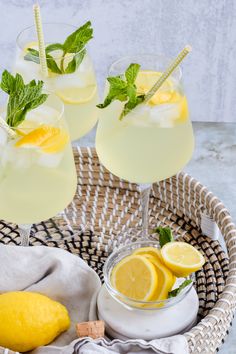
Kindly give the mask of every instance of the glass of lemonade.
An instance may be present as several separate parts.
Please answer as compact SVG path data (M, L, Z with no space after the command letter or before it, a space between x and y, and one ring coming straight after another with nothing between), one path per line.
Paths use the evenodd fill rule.
M53 92L63 101L65 108L65 116L68 126L71 140L74 141L82 137L94 127L97 121L98 111L96 107L98 100L98 95L97 84L92 61L86 48L86 53L83 57L83 59L74 72L69 73L65 73L66 68L68 67L69 63L73 61L74 53L68 53L63 57L63 50L57 48L49 53L52 59L48 59L50 65L56 64L62 73L52 72L49 67L49 76L45 79L42 75L40 66L38 62L38 58L31 52L31 60L25 60L25 57L28 52L28 48L38 50L38 45L35 27L34 25L23 30L18 36L16 41L17 47L16 59L14 64L13 71L21 74L26 82L28 82L33 79L40 79L45 82L45 86L49 91ZM45 37L45 45L62 43L77 29L74 26L60 23L45 23L43 26ZM76 53L78 57L80 53Z
M131 63L139 64L140 68L134 83L138 95L145 95L154 85L168 66L169 60L162 56L152 55L138 55L123 58L115 62L110 68L108 81L105 90L105 97L109 94L112 101L105 99L104 103L108 102L105 108L101 107L96 137L96 148L100 161L110 172L127 181L140 184L143 213L142 217L143 237L148 238L148 201L151 184L165 179L174 175L184 167L192 156L194 145L194 139L191 122L189 116L187 101L182 85L180 68L177 68L148 102L139 104L121 119L121 115L127 101L121 88L123 84L120 80L127 81L126 71ZM120 96L116 99L112 96L118 88ZM111 92L111 83L115 84L119 85Z
M16 133L15 138L10 138L2 128L0 128L0 218L6 221L18 224L20 231L29 231L21 233L22 238L22 244L27 245L29 234L31 224L40 222L54 216L68 205L72 200L76 190L77 180L74 160L68 132L64 117L64 104L53 94L49 94L47 99L43 104L28 112L24 121L14 129ZM2 117L6 118L6 107L1 114Z
M100 160L108 170L117 176L130 182L141 184L148 184L160 181L172 176L182 169L192 156L194 141L191 122L189 118L187 101L181 81L181 70L178 68L149 102L149 104L140 104L135 108L121 120L119 118L125 103L117 100L113 101L108 107L100 111L100 117L98 125L96 140L96 149ZM119 60L112 65L110 69L109 76L114 76L123 75L130 63L139 63L141 67L135 83L139 93L146 92L152 87L168 65L168 60L160 56L141 55L134 57L126 57ZM106 87L105 94L108 92L108 87Z

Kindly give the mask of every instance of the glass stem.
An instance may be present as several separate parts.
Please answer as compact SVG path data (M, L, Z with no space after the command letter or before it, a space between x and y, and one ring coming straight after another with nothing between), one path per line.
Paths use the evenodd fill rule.
M29 240L32 224L22 224L18 225L20 237L21 239L21 246L29 246Z
M142 238L147 240L149 236L148 231L149 219L148 215L149 203L149 198L152 184L141 184L139 185L140 189L141 197L142 217Z

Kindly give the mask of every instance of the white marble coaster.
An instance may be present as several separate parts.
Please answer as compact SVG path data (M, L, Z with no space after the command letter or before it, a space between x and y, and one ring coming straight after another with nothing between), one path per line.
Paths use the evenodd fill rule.
M193 287L184 299L175 305L166 309L161 309L154 311L149 311L131 310L127 309L115 300L108 292L104 284L99 293L97 301L98 313L98 317L105 322L107 334L114 338L123 339L133 339L138 338L148 340L170 336L180 333L192 327L196 323L199 304L197 293Z

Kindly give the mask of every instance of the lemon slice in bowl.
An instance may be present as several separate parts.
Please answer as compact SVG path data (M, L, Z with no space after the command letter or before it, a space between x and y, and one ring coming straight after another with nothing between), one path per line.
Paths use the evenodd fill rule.
M168 294L172 289L175 283L176 279L176 278L173 274L158 258L153 256L149 254L146 254L146 258L154 264L157 274L158 278L158 282L157 287L155 291L151 300L154 301L165 300L168 298Z
M156 258L162 262L162 258L160 249L153 247L141 247L143 248L139 248L133 252L133 255L141 255L145 256L148 255L152 256Z
M53 126L47 125L43 125L27 134L18 140L15 145L17 147L40 147L43 152L48 153L56 153L63 150L65 146L69 141L69 137L68 133L64 130Z
M163 260L166 266L178 277L185 277L198 270L202 267L205 262L203 255L195 248L189 244L184 242L169 242L162 247L161 252Z
M138 255L131 255L124 258L113 268L111 276L111 282L112 286L122 294L126 296L135 300L144 301L149 301L153 296L156 290L157 286L158 279L156 270L154 265L145 257Z
M96 85L88 85L90 86L76 88L74 87L70 88L66 88L59 90L56 91L57 96L65 103L68 104L80 104L88 102L93 98L96 93L97 89Z

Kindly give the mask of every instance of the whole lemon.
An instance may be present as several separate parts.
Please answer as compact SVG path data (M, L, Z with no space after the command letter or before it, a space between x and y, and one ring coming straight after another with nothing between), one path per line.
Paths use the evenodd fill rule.
M0 295L0 346L2 346L18 352L24 352L32 350L37 347L47 344L54 340L60 333L68 329L70 325L70 319L66 308L61 304L41 294L32 292L18 291L16 292L9 292Z

